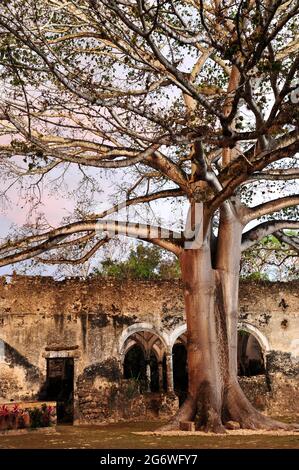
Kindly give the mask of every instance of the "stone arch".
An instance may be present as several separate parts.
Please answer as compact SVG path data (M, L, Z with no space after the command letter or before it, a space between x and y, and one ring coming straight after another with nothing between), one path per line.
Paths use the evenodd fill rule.
M136 362L134 362L134 356L129 358L128 354L131 348L135 345L139 346L143 352L145 361L145 374L143 370L142 361L139 361L142 367L140 370L140 376L146 375L145 380L148 393L149 391L162 391L164 388L164 378L167 366L165 362L166 354L169 354L169 338L167 334L158 330L150 323L145 322L141 322L130 326L123 331L119 340L119 347L120 361L124 370L124 377L127 378L127 371L131 361L133 360L131 368L135 367L135 374L136 372Z
M238 330L243 330L251 334L256 338L260 345L264 353L266 353L271 350L270 344L267 338L258 328L251 324L247 322L238 322ZM169 336L169 343L172 348L179 337L187 331L187 327L185 323L176 328Z
M123 361L123 357L125 350L126 346L126 342L130 336L136 333L144 331L151 333L157 337L161 342L165 349L168 350L169 344L169 340L167 336L163 332L157 331L155 327L150 323L145 322L136 323L131 325L124 330L120 336L119 341L119 353Z
M258 328L251 324L246 322L239 322L238 325L238 330L242 330L254 336L260 345L263 353L264 355L271 350L270 345L270 344L267 338Z
M170 350L171 352L169 359L169 368L171 371L172 379L172 387L175 391L179 398L179 403L182 404L186 397L188 384L187 359L187 350L186 337L187 328L186 324L181 324L172 331L169 335ZM182 351L177 349L184 347L184 356L182 359ZM179 341L180 338L183 341Z
M154 344L153 344L152 348L151 348L153 352L156 356L158 362L164 361L163 360L164 354L165 354L165 350L162 350Z
M123 354L124 357L135 345L139 346L142 351L144 355L145 358L146 356L146 350L143 343L137 341L133 339L131 341L130 336L126 341L126 345L124 345Z
M173 347L178 338L183 334L184 334L187 332L187 328L186 324L185 324L178 326L169 336L169 342L171 349L171 351Z

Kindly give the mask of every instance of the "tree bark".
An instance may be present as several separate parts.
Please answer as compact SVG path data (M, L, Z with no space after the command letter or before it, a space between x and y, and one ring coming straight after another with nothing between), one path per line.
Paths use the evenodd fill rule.
M236 215L221 211L220 224L218 234L217 251L212 264L212 258L209 240L205 240L200 249L184 249L180 256L180 261L183 281L188 342L187 348L188 356L188 397L174 418L165 426L161 430L179 429L180 421L195 421L198 429L220 433L225 432L225 424L232 420L238 422L241 428L258 429L289 429L290 425L277 422L259 413L251 404L245 396L238 383L237 372L237 338L238 304L239 272L241 249L242 224Z

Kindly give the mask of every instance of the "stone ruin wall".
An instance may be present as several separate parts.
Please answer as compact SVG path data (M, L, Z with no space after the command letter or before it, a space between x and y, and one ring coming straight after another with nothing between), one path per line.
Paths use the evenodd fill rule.
M139 394L130 381L122 380L121 349L122 341L142 323L143 327L148 328L162 336L171 344L171 339L184 323L184 311L181 281L115 281L98 278L86 280L70 279L59 282L47 277L14 276L0 279L0 339L6 343L6 355L5 362L0 358L0 401L33 399L38 397L46 376L46 357L73 357L75 362L75 422L102 422L121 419L137 419L153 412L163 418L178 406L172 395L163 394L156 403L148 402L149 398ZM240 324L259 339L267 360L267 375L250 378L242 378L241 383L249 397L260 409L273 414L298 413L299 391L298 380L299 342L299 283L264 283L242 282L240 290Z

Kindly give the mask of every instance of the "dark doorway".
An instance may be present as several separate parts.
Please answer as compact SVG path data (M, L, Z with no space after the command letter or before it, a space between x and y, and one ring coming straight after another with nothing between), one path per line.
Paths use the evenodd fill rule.
M57 402L57 423L73 423L73 406L74 384L74 358L52 358L47 360L47 378L44 397L48 400Z
M163 391L167 392L167 367L166 360L166 356L164 353L163 358L163 362L162 360L163 368Z
M151 379L150 388L151 392L159 392L159 379L158 362L156 356L153 352L151 352L150 359Z
M141 392L147 391L146 367L146 363L144 353L141 347L136 344L128 351L125 357L124 364L124 379L134 379L139 383Z
M265 368L262 350L260 345L255 337L251 334L243 330L238 332L238 376L251 376L260 375L265 373Z
M174 388L175 392L178 396L180 406L184 402L187 396L188 386L188 382L187 359L187 354L186 347L182 344L178 343L173 346L173 370Z

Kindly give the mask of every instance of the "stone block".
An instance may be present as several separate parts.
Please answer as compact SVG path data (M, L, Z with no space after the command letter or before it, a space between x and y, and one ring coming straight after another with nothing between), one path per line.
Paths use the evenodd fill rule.
M195 430L195 422L191 421L183 421L179 423L179 426L180 430L185 431L194 432Z
M238 422L234 421L228 421L225 425L226 429L231 430L236 430L240 429L240 424Z

